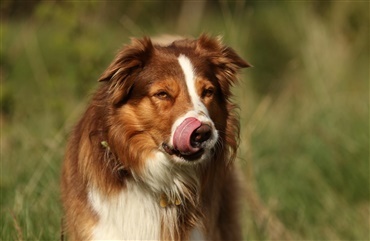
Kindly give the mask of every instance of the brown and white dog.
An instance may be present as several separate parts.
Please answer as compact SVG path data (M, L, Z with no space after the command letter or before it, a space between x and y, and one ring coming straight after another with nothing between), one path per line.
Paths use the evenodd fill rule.
M236 105L231 102L231 86L235 83L238 70L250 66L236 54L234 50L223 45L219 39L203 35L196 39L180 39L165 45L155 43L148 38L135 39L121 50L99 79L101 83L82 118L71 135L66 151L62 175L62 199L65 212L64 223L67 235L72 240L241 240L241 229L238 219L238 177L233 163L238 145L239 125L235 111Z

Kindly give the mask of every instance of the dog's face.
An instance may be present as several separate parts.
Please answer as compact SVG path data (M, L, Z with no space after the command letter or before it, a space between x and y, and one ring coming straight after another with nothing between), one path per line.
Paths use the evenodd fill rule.
M202 36L197 40L179 40L167 46L153 44L149 39L135 40L121 51L99 80L109 85L107 101L110 109L108 119L110 128L108 136L108 142L125 166L136 169L145 167L145 161L159 154L164 155L169 162L184 164L191 164L204 162L217 152L217 148L229 148L230 142L235 142L238 133L231 133L239 128L227 125L236 125L231 112L233 107L229 100L231 84L235 83L237 70L249 65L238 56L233 50L222 45L220 40Z

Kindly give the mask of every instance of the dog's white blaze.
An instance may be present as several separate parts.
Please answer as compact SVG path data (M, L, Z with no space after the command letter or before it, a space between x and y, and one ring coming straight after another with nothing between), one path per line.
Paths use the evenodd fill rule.
M160 225L161 221L160 216L160 208L156 200L148 195L148 191L144 189L135 183L127 182L127 189L113 197L101 195L97 189L90 188L88 195L92 207L97 214L99 218L97 225L93 229L92 240L160 240Z
M196 111L200 113L203 112L207 114L208 116L208 111L200 99L199 95L197 93L196 88L196 84L195 73L194 68L190 60L184 55L180 54L179 58L178 56L178 61L182 69L185 76L185 79L188 91L189 94L195 110Z

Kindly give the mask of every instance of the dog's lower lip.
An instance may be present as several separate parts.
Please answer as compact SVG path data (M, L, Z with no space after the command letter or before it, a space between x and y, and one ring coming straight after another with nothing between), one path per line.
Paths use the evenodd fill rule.
M199 158L203 155L204 151L204 149L200 149L200 150L194 153L190 154L183 154L179 152L179 151L175 149L170 147L170 146L165 143L163 143L162 146L166 153L167 153L170 155L174 155L179 157L187 161L191 161L195 160Z
M203 155L204 151L204 149L200 149L200 150L192 154L188 155L180 155L182 154L178 155L178 156L183 158L188 161L192 161L197 159L201 157Z
M166 153L170 154L168 155L172 155L176 154L176 150L170 147L170 146L165 143L163 143L162 146Z

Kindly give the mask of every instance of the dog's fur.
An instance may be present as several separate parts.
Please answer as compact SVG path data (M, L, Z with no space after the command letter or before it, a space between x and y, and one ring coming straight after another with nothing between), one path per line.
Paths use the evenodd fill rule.
M236 105L231 102L231 86L235 83L238 69L250 66L230 48L223 45L220 39L203 35L196 39L181 39L168 44L156 44L148 38L135 39L121 50L99 79L101 83L82 118L74 129L67 146L62 175L62 199L65 212L64 223L67 235L71 240L241 240L241 229L238 219L238 177L233 163L238 145L239 125L235 111ZM188 147L188 142L173 134L188 117L195 119L207 128L207 139L190 153L178 151L174 144L176 137Z

